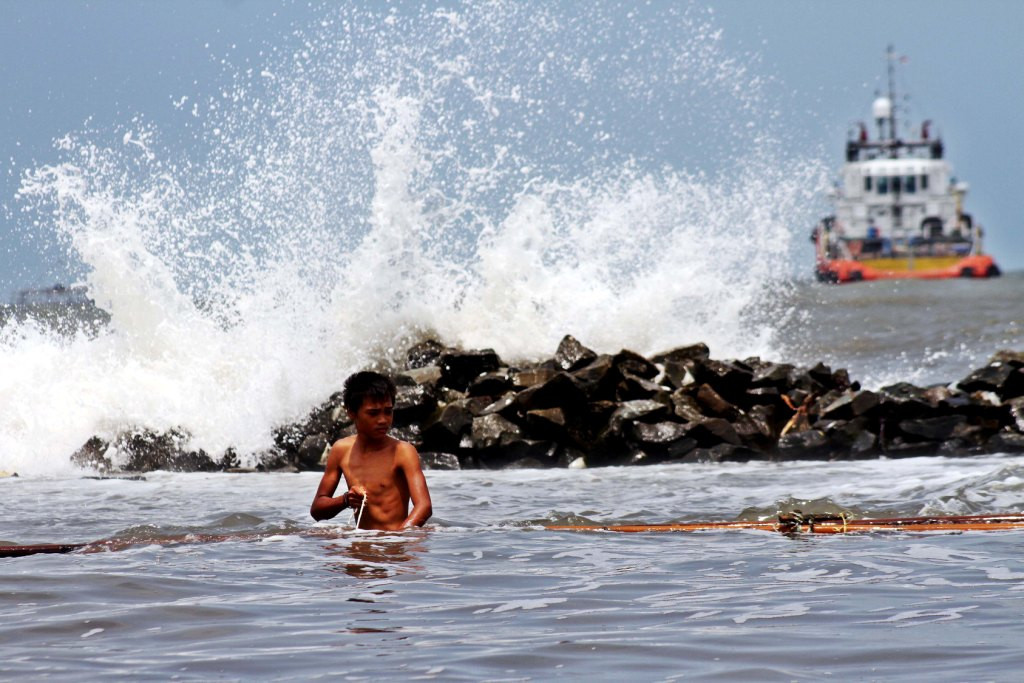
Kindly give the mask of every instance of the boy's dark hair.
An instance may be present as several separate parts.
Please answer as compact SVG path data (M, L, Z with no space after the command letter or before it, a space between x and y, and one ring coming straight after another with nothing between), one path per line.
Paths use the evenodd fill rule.
M387 376L371 371L362 371L349 376L345 381L343 387L343 403L346 410L356 413L367 398L377 401L388 399L394 404L397 391L394 382Z

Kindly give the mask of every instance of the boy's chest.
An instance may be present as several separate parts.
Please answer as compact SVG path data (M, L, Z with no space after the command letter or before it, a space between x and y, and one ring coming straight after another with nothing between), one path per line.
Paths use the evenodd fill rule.
M343 469L347 483L351 486L361 486L366 488L369 493L381 492L395 487L396 481L393 459L392 457L382 457L364 458L352 457Z

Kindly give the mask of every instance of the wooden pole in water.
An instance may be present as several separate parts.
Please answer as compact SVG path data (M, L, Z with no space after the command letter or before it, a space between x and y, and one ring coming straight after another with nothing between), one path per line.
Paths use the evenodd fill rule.
M73 543L69 544L48 544L26 545L0 546L0 558L7 557L18 557L37 554L59 554L73 552L91 544L86 543Z
M875 519L852 519L832 515L816 517L809 515L805 517L780 515L779 519L771 521L691 522L686 523L603 525L549 525L545 529L560 531L606 531L630 533L651 532L686 532L712 530L752 530L775 531L783 533L863 533L875 531L986 531L1024 529L1024 514L1012 513L995 515L883 518Z
M1007 514L863 519L850 519L832 515L817 517L813 516L781 515L779 519L768 521L714 521L658 524L562 525L548 525L545 530L582 532L603 531L632 533L743 530L771 531L792 534L805 533L834 534L884 532L931 532L994 531L1024 529L1024 512ZM112 539L81 543L19 545L0 546L0 559L42 554L62 554L83 550L90 551L117 550L145 544L167 545L209 543L228 541L255 541L282 534L280 532L257 532L238 534L187 534L173 537L128 541ZM305 537L338 538L345 534L342 530L313 528L291 533ZM361 510L356 520L357 528L361 518Z

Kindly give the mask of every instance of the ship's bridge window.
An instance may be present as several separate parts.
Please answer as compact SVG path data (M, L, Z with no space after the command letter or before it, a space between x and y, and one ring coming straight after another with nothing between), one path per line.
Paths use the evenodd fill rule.
M923 173L920 177L921 181L921 187L922 191L927 190L928 188L928 175Z
M869 174L864 177L864 189L866 192L870 192L872 188L872 178Z
M904 191L909 194L912 194L916 192L916 176L909 175L904 178Z
M889 190L889 186L888 177L884 176L879 176L877 184L877 190L879 194L887 194Z
M897 193L901 192L901 185L902 185L900 176L892 176L890 180L892 192Z

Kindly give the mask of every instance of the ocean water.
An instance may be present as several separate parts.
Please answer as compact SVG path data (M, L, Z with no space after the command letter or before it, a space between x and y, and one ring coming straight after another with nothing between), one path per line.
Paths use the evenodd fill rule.
M312 537L306 510L317 482L316 474L227 475L154 473L139 481L50 478L0 481L6 535L25 542L111 537L139 543L124 551L0 559L0 677L15 679L250 680L255 679L616 680L625 675L641 680L921 680L1016 680L1020 672L1024 578L1021 532L795 537L756 531L644 534L545 532L538 524L583 518L603 522L733 518L744 507L763 514L806 497L870 513L906 514L1020 509L1024 494L1024 458L990 456L965 459L922 458L874 462L658 466L630 469L427 473L437 514L427 528L400 534L354 531L344 515ZM222 542L158 544L187 534L228 536Z
M401 534L355 532L346 518L315 526L307 512L318 476L148 473L144 480L94 479L68 461L87 438L136 427L185 430L197 447L216 454L231 446L251 462L269 443L275 426L295 419L335 391L350 371L400 356L411 343L429 336L467 347L492 347L511 363L550 355L567 332L597 350L650 353L703 340L716 358L749 356L846 368L867 387L902 380L923 384L958 380L1000 348L1024 348L1022 274L986 281L875 283L829 288L802 278L812 264L807 238L832 161L791 154L782 104L753 54L728 54L710 13L693 5L575 14L560 6L489 2L448 11L429 7L327 7L312 26L285 27L263 64L225 65L224 81L169 95L180 109L181 127L161 130L141 115L70 132L57 141L53 158L24 174L19 195L27 238L62 246L79 279L110 317L106 325L10 319L0 325L0 470L20 475L0 479L0 538L5 544L118 540L122 551L0 559L0 678L184 680L304 678L506 680L563 678L876 679L1014 680L1020 668L1022 566L1019 532L792 538L761 532L619 536L544 532L544 522L730 519L812 501L878 516L1020 511L1024 502L1019 456L832 463L693 465L624 469L427 473L437 514L426 529Z

